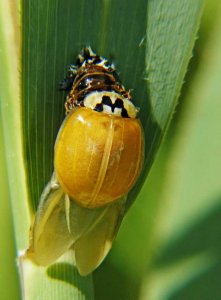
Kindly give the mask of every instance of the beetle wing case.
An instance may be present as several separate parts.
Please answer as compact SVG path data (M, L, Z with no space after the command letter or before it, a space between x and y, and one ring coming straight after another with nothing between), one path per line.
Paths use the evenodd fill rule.
M69 197L63 191L53 174L52 179L46 187L42 195L39 208L36 216L34 225L32 229L32 236L29 249L27 251L27 257L39 265L47 266L53 263L63 254L70 249L74 250L76 265L79 273L84 276L92 272L103 260L111 248L113 240L117 232L123 216L125 203L125 197L109 206L104 207L91 210L80 206L73 201L69 200Z
M115 201L127 194L134 184L141 171L143 160L143 135L142 128L138 119L116 117L112 115L97 112L87 108L81 107L69 114L64 121L61 127L56 141L55 148L54 165L57 178L64 191L80 205L85 207L92 208L102 207Z

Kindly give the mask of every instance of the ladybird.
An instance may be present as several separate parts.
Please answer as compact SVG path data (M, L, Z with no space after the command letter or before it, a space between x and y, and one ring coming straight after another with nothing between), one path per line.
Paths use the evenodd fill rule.
M132 102L130 91L126 91L120 80L113 64L109 64L107 60L94 53L90 47L86 47L81 51L75 64L70 66L66 77L60 84L60 89L68 91L65 104L66 116L57 136L54 151L54 172L51 179L42 194L31 232L30 245L27 254L35 263L46 266L52 264L63 254L69 250L74 253L76 265L81 275L86 275L94 270L102 261L110 249L120 223L123 217L126 197L138 178L142 168L144 151L144 141L141 123L137 116L138 110Z

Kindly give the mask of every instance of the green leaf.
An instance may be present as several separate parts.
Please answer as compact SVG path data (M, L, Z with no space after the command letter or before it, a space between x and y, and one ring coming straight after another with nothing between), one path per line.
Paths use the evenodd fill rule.
M73 265L73 259L74 261L73 253L68 252L60 258L57 262L47 268L43 267L37 266L30 261L25 259L22 263L23 271L23 277L26 282L24 283L23 296L24 299L40 299L44 300L49 299L53 297L53 299L87 299L94 300L93 294L94 294L92 285L91 276L81 277Z
M0 292L2 299L18 299L20 294L19 288L15 262L15 256L16 258L13 230L12 217L11 208L9 200L10 199L9 192L7 176L6 163L4 148L2 128L0 125L0 179L0 242L1 247L0 250L0 264L1 268L0 277Z
M220 298L220 286L219 282L221 261L220 251L221 247L220 237L221 219L221 194L220 181L221 159L220 155L221 143L221 129L220 122L221 108L220 104L221 44L221 24L220 20L221 12L221 6L208 1L205 19L207 23L209 10L212 17L209 24L200 33L200 39L197 49L200 53L200 61L194 77L192 77L186 97L184 109L175 137L172 143L166 171L163 175L166 179L161 194L161 203L154 233L154 244L151 246L158 250L143 282L142 299L164 300L195 299L199 298L203 300Z
M1 125L3 129L11 196L13 207L17 246L18 251L27 249L30 220L36 210L41 192L51 176L53 168L53 151L56 135L64 117L64 94L58 91L58 82L64 77L68 65L74 62L82 46L89 45L99 54L111 60L115 65L126 88L133 90L134 103L140 108L140 117L143 125L146 145L144 169L140 179L129 195L128 206L134 201L142 186L172 115L191 53L201 13L202 0L176 2L169 0L143 0L135 1L99 0L91 1L87 0L47 1L37 0L33 1L21 1L22 22L21 87L19 86L17 70L19 64L14 37L18 36L18 30L12 37L3 31L2 35L5 40L5 51L1 57L1 68L5 70L5 81L1 81L1 103ZM50 276L54 272L34 266L27 266L28 262L24 261L25 291L30 299L35 299L36 293L46 287L41 299L60 299L65 292L66 299L83 297L83 299L93 299L91 276L83 280L64 258L57 270L56 276ZM14 24L8 2L3 0L5 7L0 16L5 28ZM83 296L78 290L77 280L82 283ZM55 278L63 278L59 284ZM20 100L18 94L22 94L22 104ZM12 152L15 159L11 159Z
M15 229L16 233L16 241L19 249L24 249L28 241L28 227L30 223L30 218L28 208L26 181L25 176L22 145L21 122L21 101L19 96L20 92L19 83L19 75L18 71L19 67L19 46L18 16L17 11L13 16L11 13L12 6L6 1L2 1L0 9L1 13L0 18L1 25L0 30L1 47L0 64L2 72L0 72L0 100L1 98L0 115L1 127L5 149L4 149L7 171L8 181L12 203L12 207L14 214L17 218L22 215L22 219L16 223Z
M146 177L154 158L160 143L166 131L176 105L188 63L191 56L192 50L196 36L196 32L198 28L202 10L203 0L193 1L188 0L182 1L177 1L169 0L165 1L161 0L149 0L147 7L147 27L145 36L139 45L141 47L145 39L145 67L142 79L144 80L143 85L146 92L139 100L139 105L141 109L141 117L145 133L145 147L146 145L145 156L144 169L139 182L129 196L129 200L133 201L142 185L143 181ZM140 88L137 86L136 92Z

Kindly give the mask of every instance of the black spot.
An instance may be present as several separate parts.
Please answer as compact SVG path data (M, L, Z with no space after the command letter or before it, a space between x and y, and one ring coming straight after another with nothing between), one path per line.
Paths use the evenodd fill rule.
M124 104L122 99L118 98L117 98L113 106L115 107L113 108L120 108L122 109L121 116L123 117L127 117L128 119L128 114L126 109L124 108Z
M97 64L101 63L102 59L98 56L96 56L93 61L94 64Z
M111 100L109 96L103 96L102 99L102 103L111 107L112 109L112 104Z
M98 103L98 105L97 103L94 109L94 110L98 112L102 112L103 110L103 104L102 103Z
M105 82L104 80L105 85L109 85L110 86L114 84L115 84L115 82L110 76L106 75L105 78Z
M109 96L103 96L102 98L102 103L105 105L109 105L107 106L111 107L111 110L114 114L114 109L117 108L118 108L122 110L121 115L123 117L127 118L129 117L127 111L124 107L123 100L119 98L118 97L113 105Z
M84 48L83 51L83 56L85 59L86 60L90 59L91 57L90 52L88 48Z
M126 109L123 107L122 109L121 116L127 118L129 117Z
M119 98L118 97L113 105L115 109L115 107L118 108L123 108L124 107L123 104L123 100Z
M81 58L77 58L76 63L76 64L79 68L82 64L81 60L79 59Z
M88 79L86 78L82 80L81 80L76 88L79 92L80 91L86 89L88 86Z

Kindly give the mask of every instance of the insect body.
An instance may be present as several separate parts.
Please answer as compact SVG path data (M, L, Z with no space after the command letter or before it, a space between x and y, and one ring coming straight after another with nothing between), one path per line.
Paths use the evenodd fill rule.
M122 218L126 196L135 183L141 171L143 159L144 144L141 124L137 117L137 109L132 102L130 93L126 91L120 81L113 65L109 65L107 61L93 53L91 48L85 48L79 56L76 65L71 65L67 76L61 84L61 89L66 89L68 93L65 105L67 115L58 134L55 146L54 165L55 170L51 180L43 192L33 228L31 244L28 254L37 264L46 265L51 264L68 249L73 249L75 253L76 264L81 274L87 274L97 267L106 255L110 248L115 235Z

